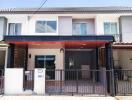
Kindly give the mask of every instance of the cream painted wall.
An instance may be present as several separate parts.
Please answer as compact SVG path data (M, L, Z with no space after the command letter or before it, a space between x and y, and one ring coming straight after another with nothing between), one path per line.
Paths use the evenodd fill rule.
M7 32L6 32L8 35L9 23L21 23L22 25L21 32L23 35L27 34L28 30L27 23L27 16L23 15L16 15L18 16L12 15L9 15L5 16L7 19Z
M117 22L118 26L119 26L119 20L118 22L119 18L119 15L108 15L110 14L103 15L99 14L101 15L97 15L95 19L95 30L97 35L103 35L104 33L104 22ZM119 27L118 28L118 33L119 31Z
M113 54L114 66L117 67L119 66L119 61L118 50L113 50Z
M28 68L29 70L34 69L35 65L35 55L55 55L55 63L56 69L64 69L64 53L60 53L60 48L56 49L52 49L42 48L38 49L40 48L30 48L29 46L28 53L29 54L31 54L31 58L28 58Z
M113 50L114 54L113 52L113 57L119 60L119 65L124 69L131 69L132 71L132 59L131 61L132 57L132 50L123 49L125 50L121 49L123 50L119 49L121 50Z

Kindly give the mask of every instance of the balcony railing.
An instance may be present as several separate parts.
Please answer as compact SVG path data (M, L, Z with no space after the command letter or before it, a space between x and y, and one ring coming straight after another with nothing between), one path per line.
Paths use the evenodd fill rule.
M115 34L113 35L115 39L115 42L120 42L121 41L120 36L120 34Z

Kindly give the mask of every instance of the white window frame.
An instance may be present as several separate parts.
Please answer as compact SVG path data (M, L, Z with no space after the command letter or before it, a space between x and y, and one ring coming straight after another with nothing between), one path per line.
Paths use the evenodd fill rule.
M118 22L110 21L112 22L104 22L103 24L104 34L107 35L114 35L119 34L119 31ZM116 34L112 34L111 29L111 25L112 23L116 23L117 31L117 33ZM105 23L109 23L110 25L110 33L109 34L105 33L105 26L104 25Z
M72 35L76 35L74 36L78 35L83 36L92 35L94 35L90 33L86 33L86 35L78 34L73 34L73 24L84 24L82 23L87 24L88 24L88 22L84 22L82 21L80 22L72 22Z
M34 20L34 31L35 35L58 35L58 19L49 19L37 18L38 19ZM50 32L40 33L36 32L36 22L39 21L56 21L56 32Z
M21 24L21 33L19 35L23 34L22 33L22 23L20 22L9 22L7 25L7 35L11 35L9 33L9 24Z

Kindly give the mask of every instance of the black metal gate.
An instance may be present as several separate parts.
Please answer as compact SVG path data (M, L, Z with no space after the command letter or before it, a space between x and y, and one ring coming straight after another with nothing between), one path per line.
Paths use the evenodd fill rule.
M2 69L0 69L0 94L4 94L4 70Z
M46 70L46 93L50 95L57 94L67 94L72 95L77 94L81 95L92 94L103 95L107 95L109 94L107 90L107 81L106 74L107 72L111 73L111 71L101 70L88 70L74 69L71 69L67 70Z
M27 70L29 71L24 71L24 90L33 90L34 88L34 70Z
M114 70L115 82L115 89L116 95L132 95L132 70L128 70L118 69L119 70Z

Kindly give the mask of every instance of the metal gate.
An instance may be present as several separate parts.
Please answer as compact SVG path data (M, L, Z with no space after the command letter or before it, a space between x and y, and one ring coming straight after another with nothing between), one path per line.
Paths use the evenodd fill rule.
M128 95L132 94L132 70L128 70L118 69L119 70L114 70L115 82L115 89L116 95Z
M24 71L24 90L33 90L34 88L34 70L27 70L29 71Z
M4 70L2 69L0 69L0 94L4 94Z
M57 94L67 94L71 95L78 94L82 95L89 94L107 95L108 95L107 80L106 75L108 71L104 70L88 70L74 69L70 69L68 70L46 70L46 93L50 95ZM109 72L110 74L110 71Z

